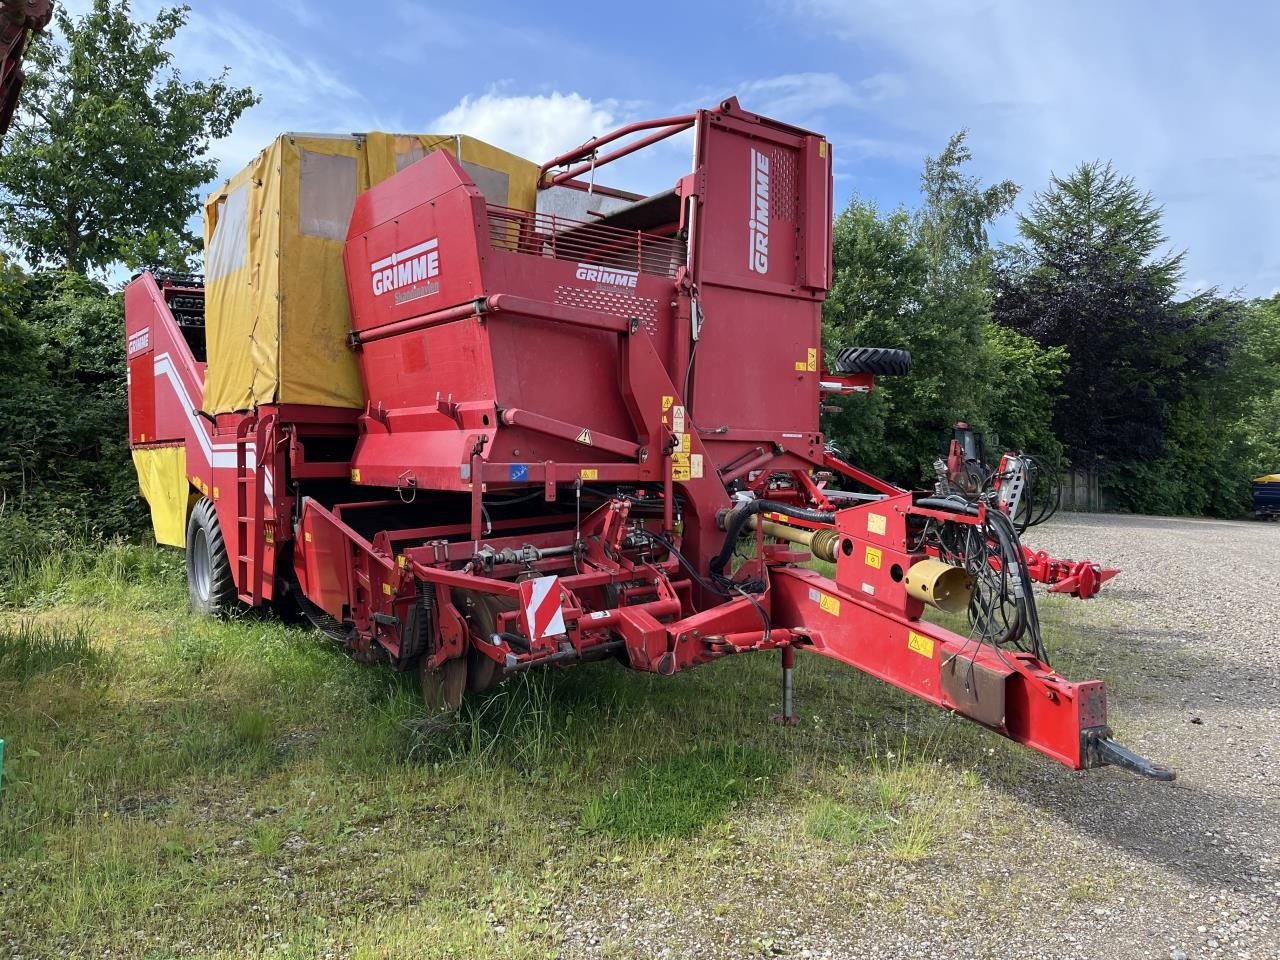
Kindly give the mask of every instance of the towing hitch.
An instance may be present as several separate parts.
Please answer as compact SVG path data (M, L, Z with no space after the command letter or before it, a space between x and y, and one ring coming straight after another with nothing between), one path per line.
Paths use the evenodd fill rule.
M1173 769L1137 754L1112 739L1110 727L1091 728L1085 731L1082 753L1086 759L1086 766L1091 767L1114 765L1143 776L1160 781L1174 781L1177 775Z

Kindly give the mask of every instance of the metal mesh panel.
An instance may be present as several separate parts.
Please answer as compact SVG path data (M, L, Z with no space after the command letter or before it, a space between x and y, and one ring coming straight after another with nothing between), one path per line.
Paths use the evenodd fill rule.
M677 269L685 263L686 250L683 241L599 224L585 223L546 213L534 213L489 205L489 240L496 247L524 254L590 264L615 270L631 271L674 279Z

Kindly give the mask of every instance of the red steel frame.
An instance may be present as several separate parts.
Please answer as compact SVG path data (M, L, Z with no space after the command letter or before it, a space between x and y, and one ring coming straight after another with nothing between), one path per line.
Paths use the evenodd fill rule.
M626 127L543 165L544 188L583 189L578 176L681 130L695 130L695 168L677 183L666 218L637 231L491 207L453 157L438 151L360 196L354 209L345 258L353 321L351 340L366 384L367 407L354 411L271 404L237 414L202 414L203 375L166 305L173 291L145 273L126 288L133 445L183 444L193 493L214 500L245 604L270 603L291 578L311 605L338 623L356 654L433 673L467 658L496 674L617 654L632 668L665 674L739 652L781 648L788 671L795 648L833 657L1078 769L1105 762L1106 700L1102 681L1070 682L1033 657L960 636L922 620L923 604L905 592L902 573L926 557L913 532L923 519L976 522L915 504L916 497L826 453L817 418L823 394L871 390L871 377L826 374L820 348L821 305L830 279L831 152L822 137L748 113L730 99L713 110ZM804 566L809 554L756 533L756 554L742 562L726 599L706 579L735 498L780 477L797 506L833 511L839 552L832 577ZM838 510L813 473L830 470L883 498ZM652 129L643 139L599 156L599 147ZM324 445L348 444L349 456L309 457Z

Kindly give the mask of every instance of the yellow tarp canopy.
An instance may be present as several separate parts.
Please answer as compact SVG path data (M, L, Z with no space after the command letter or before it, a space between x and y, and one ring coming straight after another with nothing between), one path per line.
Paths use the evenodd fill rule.
M341 255L356 195L434 150L445 149L457 156L489 203L532 211L536 202L537 165L467 136L409 135L377 133L362 135L285 134L207 200L205 207L205 316L208 356L203 408L211 414L249 409L266 402L362 408L363 397L356 360L346 344L351 322Z
M136 448L132 452L141 492L150 508L155 538L159 544L184 547L191 490L186 473L185 446L173 446Z

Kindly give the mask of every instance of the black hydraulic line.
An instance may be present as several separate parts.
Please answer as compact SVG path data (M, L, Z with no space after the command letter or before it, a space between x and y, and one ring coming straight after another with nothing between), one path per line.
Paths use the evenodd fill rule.
M710 562L709 569L713 578L722 578L726 565L732 556L735 547L750 517L763 512L777 513L796 519L819 523L835 523L835 512L822 511L796 507L786 503L764 499L754 499L735 507L729 512L725 526L726 535L720 551Z
M972 516L977 516L979 512L978 505L967 501L933 497L916 500L914 505L922 508L966 514Z

